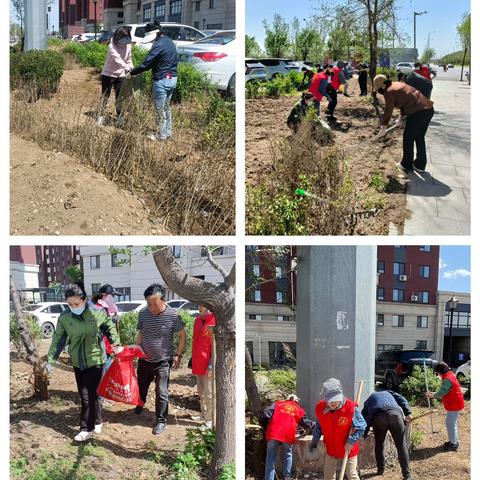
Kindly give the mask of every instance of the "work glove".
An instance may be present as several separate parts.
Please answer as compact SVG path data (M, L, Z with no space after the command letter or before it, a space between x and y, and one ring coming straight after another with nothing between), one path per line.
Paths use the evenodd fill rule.
M138 66L137 68L133 68L130 72L129 71L130 75L134 76L139 74L140 73Z
M317 448L318 444L319 443L315 442L312 441L309 447L309 451L312 452L313 452L313 450Z
M385 136L387 128L386 126L382 125L379 132L375 137L375 139L379 139Z

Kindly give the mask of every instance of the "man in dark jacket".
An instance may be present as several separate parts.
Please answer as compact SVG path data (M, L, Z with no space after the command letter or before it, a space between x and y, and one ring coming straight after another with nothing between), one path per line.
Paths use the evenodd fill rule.
M426 98L430 99L433 86L432 81L414 71L408 74L402 73L398 73L397 77L399 82L405 83L411 86L421 92Z
M160 29L152 47L147 56L142 64L131 71L131 75L136 75L151 69L153 76L153 96L156 110L159 117L159 130L157 134L148 137L152 139L166 140L172 136L172 118L170 104L173 93L177 83L177 52L174 42Z
M307 92L302 94L302 98L295 105L289 115L287 121L287 126L291 129L296 133L298 130L302 121L306 117L308 109L313 104L314 96L311 92Z
M383 475L385 466L384 447L385 438L388 431L390 431L395 443L402 472L403 480L411 480L409 468L409 457L405 437L405 422L410 422L412 412L406 399L398 393L391 391L373 392L365 401L362 414L367 424L364 436L367 437L371 425L372 426L375 438L375 453L378 471L378 475Z

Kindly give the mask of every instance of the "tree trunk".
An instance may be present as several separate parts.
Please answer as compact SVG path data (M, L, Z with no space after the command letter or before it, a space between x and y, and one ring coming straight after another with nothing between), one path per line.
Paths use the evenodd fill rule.
M253 366L251 356L249 351L247 347L245 347L245 386L248 400L250 408L252 412L258 420L260 420L263 412L263 406L258 390L255 380L253 372Z
M463 75L464 67L466 56L468 49L469 48L465 48L464 51L462 61L461 70L461 74L460 81L463 81Z
M234 290L235 268L227 275L216 266L226 281L219 286L188 275L174 259L169 246L160 246L153 254L154 261L163 279L169 288L184 298L192 302L202 304L214 313L217 321L215 330L216 346L216 359L215 363L216 381L215 397L216 401L216 433L215 444L209 476L211 480L217 479L224 467L234 462L235 458L235 318L235 295Z
M36 347L29 334L21 308L20 298L14 281L12 277L10 277L10 291L13 303L17 325L20 337L26 351L26 360L32 365L33 369L34 383L33 381L34 391L34 398L37 398L41 400L48 400L48 377L44 368L44 363L40 358Z

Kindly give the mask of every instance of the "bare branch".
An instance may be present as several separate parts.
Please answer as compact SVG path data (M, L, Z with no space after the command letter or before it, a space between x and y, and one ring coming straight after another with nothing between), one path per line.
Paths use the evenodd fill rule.
M227 280L228 275L224 268L215 260L214 259L211 252L206 245L202 247L206 253L206 257L208 261L212 266L215 269L219 272L225 281Z

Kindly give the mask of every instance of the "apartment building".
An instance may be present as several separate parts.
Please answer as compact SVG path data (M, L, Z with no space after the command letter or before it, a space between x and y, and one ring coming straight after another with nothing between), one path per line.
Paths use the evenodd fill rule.
M143 299L143 292L148 285L156 282L166 285L155 264L152 254L145 255L141 246L132 247L132 254L130 260L119 253L112 253L107 246L81 246L80 251L81 259L83 267L85 287L88 295L96 294L102 284L110 283L122 294L120 300L132 300ZM172 246L173 254L188 274L213 283L219 283L223 281L220 273L212 267L203 254L201 248L196 246ZM229 271L235 262L235 247L217 247L213 254L216 260L225 270ZM175 294L167 289L167 295L168 299L178 298Z
M377 355L387 349L432 349L441 358L441 345L443 337L443 319L437 317L437 300L439 257L439 246L379 246L377 252L377 318L376 343Z
M37 261L37 258L34 246L10 246L10 274L15 282L16 286L18 290L35 289L39 287L39 273L40 267Z

